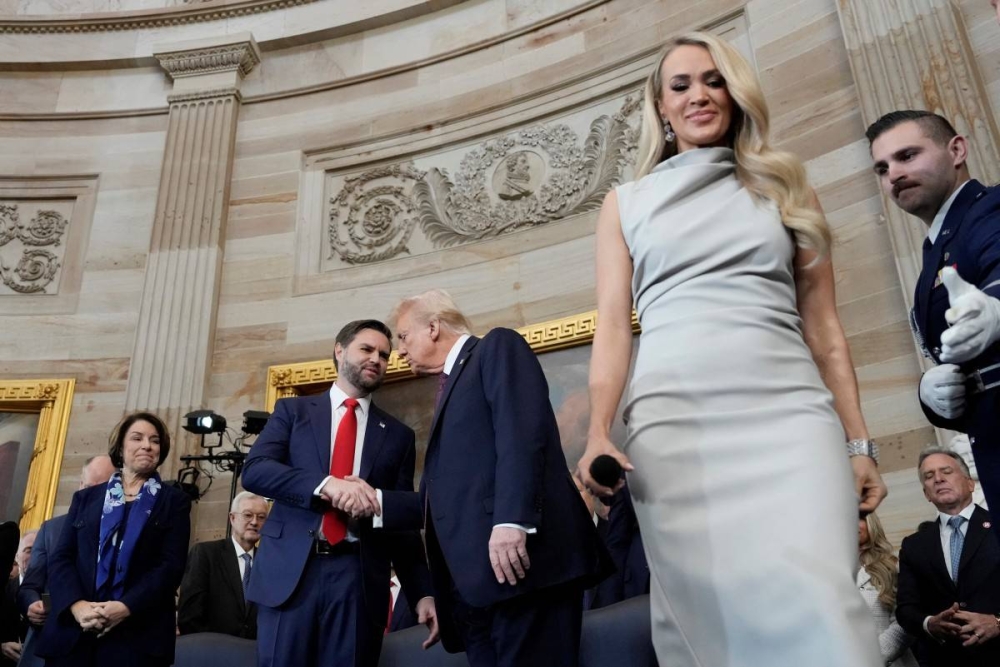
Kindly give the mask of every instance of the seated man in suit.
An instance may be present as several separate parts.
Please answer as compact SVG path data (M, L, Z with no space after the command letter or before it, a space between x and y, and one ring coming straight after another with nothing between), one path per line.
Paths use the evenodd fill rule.
M35 654L35 646L40 635L41 628L48 615L42 600L42 594L48 591L48 556L55 551L67 514L54 517L43 523L39 530L31 556L28 575L24 579L18 593L18 606L21 612L29 621L28 633L24 643L21 660L18 667L42 667L44 660ZM109 455L98 455L88 458L82 469L79 488L83 489L100 484L105 485L116 470Z
M437 640L436 612L422 543L418 531L373 531L370 517L377 504L372 487L412 492L415 461L415 436L413 430L376 406L370 395L383 381L391 350L391 331L377 320L359 320L345 325L337 335L333 357L339 376L328 392L279 400L266 426L251 448L243 473L243 488L274 500L272 511L261 531L261 543L247 589L247 599L258 604L258 667L371 667L377 664L389 610L390 564L396 568L420 622L429 625L428 646Z
M0 610L0 666L6 667L16 665L19 661L22 651L22 644L26 637L27 629L27 622L22 620L17 605L17 593L21 583L29 570L29 561L38 530L25 532L21 537L15 557L15 561L19 569L19 575L8 580Z
M907 632L918 638L925 667L995 667L1000 664L1000 547L989 531L990 514L972 502L974 483L961 456L946 448L932 447L920 453L918 469L925 496L938 509L937 520L922 523L916 533L904 539L900 553L896 616L899 623Z
M245 600L245 590L251 574L258 540L269 510L266 499L244 490L233 498L229 515L231 537L219 540L195 544L190 551L185 575L181 585L178 615L178 627L181 635L202 632L213 632L251 639L257 639L256 605Z
M594 588L588 597L588 609L594 609L617 603L630 598L649 593L650 576L638 524L627 483L611 497L606 519L597 524L617 570ZM602 500L596 499L597 505L603 505ZM602 532L600 524L606 524Z

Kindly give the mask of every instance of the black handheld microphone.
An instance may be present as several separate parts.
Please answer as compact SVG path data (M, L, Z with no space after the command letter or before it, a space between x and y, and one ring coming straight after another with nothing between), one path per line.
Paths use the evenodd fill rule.
M614 457L605 454L597 456L592 462L590 466L590 474L594 481L603 486L613 489L621 478L623 471L621 464Z

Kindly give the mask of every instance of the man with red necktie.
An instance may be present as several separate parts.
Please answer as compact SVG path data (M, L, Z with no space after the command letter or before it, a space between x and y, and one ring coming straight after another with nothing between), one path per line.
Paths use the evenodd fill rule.
M394 566L415 603L413 612L430 630L426 647L438 640L436 615L421 537L417 531L372 531L371 515L379 509L371 487L412 491L415 458L414 431L373 404L370 395L384 378L391 347L391 331L377 320L360 320L346 325L337 336L334 357L339 377L328 393L279 400L269 421L251 449L243 473L243 488L274 500L273 510L261 531L261 543L247 589L247 599L258 604L258 667L328 665L367 667L377 664L389 607L390 565Z

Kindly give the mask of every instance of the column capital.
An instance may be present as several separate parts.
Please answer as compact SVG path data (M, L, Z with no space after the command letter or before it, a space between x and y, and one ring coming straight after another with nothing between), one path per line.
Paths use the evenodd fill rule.
M174 82L174 91L178 93L189 93L195 90L237 88L242 80L261 60L260 50L251 33L243 32L231 35L158 45L154 50L154 56L167 74Z

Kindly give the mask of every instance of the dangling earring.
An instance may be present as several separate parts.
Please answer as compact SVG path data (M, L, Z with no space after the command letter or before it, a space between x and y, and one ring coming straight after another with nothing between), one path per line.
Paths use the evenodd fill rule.
M676 136L668 120L663 120L663 127L665 135L665 139L666 143L672 143L676 140Z

